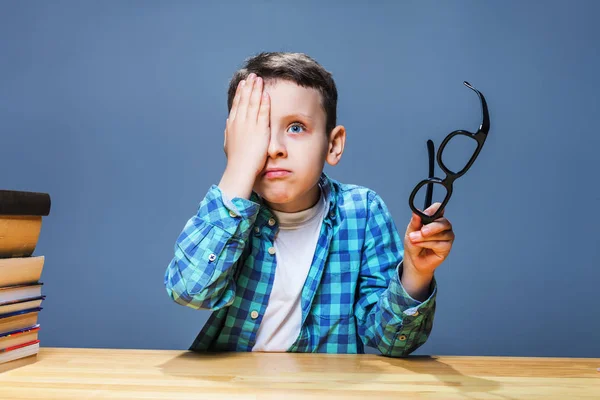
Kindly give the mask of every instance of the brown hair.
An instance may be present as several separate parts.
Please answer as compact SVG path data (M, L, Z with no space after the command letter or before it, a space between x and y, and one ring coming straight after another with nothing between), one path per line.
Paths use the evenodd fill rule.
M235 72L229 84L228 93L228 112L231 109L237 86L240 81L247 78L250 73L254 73L265 80L280 79L291 81L302 87L318 89L322 98L322 106L326 114L326 131L328 136L336 125L337 91L335 83L330 72L309 56L302 53L280 52L262 52L245 60L243 67Z

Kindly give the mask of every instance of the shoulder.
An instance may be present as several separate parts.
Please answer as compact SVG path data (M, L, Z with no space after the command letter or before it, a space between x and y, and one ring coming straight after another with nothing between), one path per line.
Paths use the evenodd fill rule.
M368 187L360 185L348 183L344 183L332 178L329 178L336 195L337 204L340 212L349 215L349 214L357 218L367 218L371 217L375 214L379 214L383 213L387 216L389 213L386 204L378 193L374 190Z

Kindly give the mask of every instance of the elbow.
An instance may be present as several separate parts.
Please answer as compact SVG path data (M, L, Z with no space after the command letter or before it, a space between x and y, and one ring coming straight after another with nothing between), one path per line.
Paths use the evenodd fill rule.
M385 356L389 357L398 358L408 357L415 351L425 343L426 338L412 338L407 334L400 333L391 345L387 345L381 342L378 347L379 351Z
M180 305L194 309L201 310L215 311L231 304L234 301L226 296L216 296L213 292L211 297L209 292L205 290L192 295L186 290L177 290L174 288L167 286L166 289L167 293L171 300Z
M166 291L171 300L180 305L199 310L205 310L214 311L231 305L234 301L235 289L235 283L226 279L218 279L214 282L210 282L206 285L202 285L198 282L187 281L178 273L170 273L176 269L171 268L176 263L172 262L165 275L164 283Z

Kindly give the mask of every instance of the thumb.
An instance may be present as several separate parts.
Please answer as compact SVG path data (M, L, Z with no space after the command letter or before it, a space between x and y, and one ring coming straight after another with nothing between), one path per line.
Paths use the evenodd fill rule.
M413 212L412 216L407 229L407 234L415 231L419 231L423 226L422 219L420 216ZM436 202L426 209L427 210L421 211L425 214L429 216L433 215L438 210L442 203ZM445 210L442 210L440 216L443 216Z

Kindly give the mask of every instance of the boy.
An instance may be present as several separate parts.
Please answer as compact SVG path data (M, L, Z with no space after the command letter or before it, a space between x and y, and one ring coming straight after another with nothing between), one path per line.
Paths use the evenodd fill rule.
M340 183L323 172L324 162L334 166L339 162L344 149L346 133L344 127L336 124L337 89L330 73L306 54L277 52L260 54L247 60L245 66L234 74L228 93L229 118L226 123L224 148L227 158L227 166L218 185L212 185L193 216L189 219L176 243L174 257L167 267L164 282L169 296L177 303L196 309L213 310L212 314L189 349L196 351L243 351L363 353L365 345L378 349L383 355L396 357L410 354L427 340L433 324L436 294L434 271L449 254L454 238L450 222L442 217L425 227L414 213L402 241L384 202L375 192L364 187ZM431 216L439 206L437 202L425 212Z

